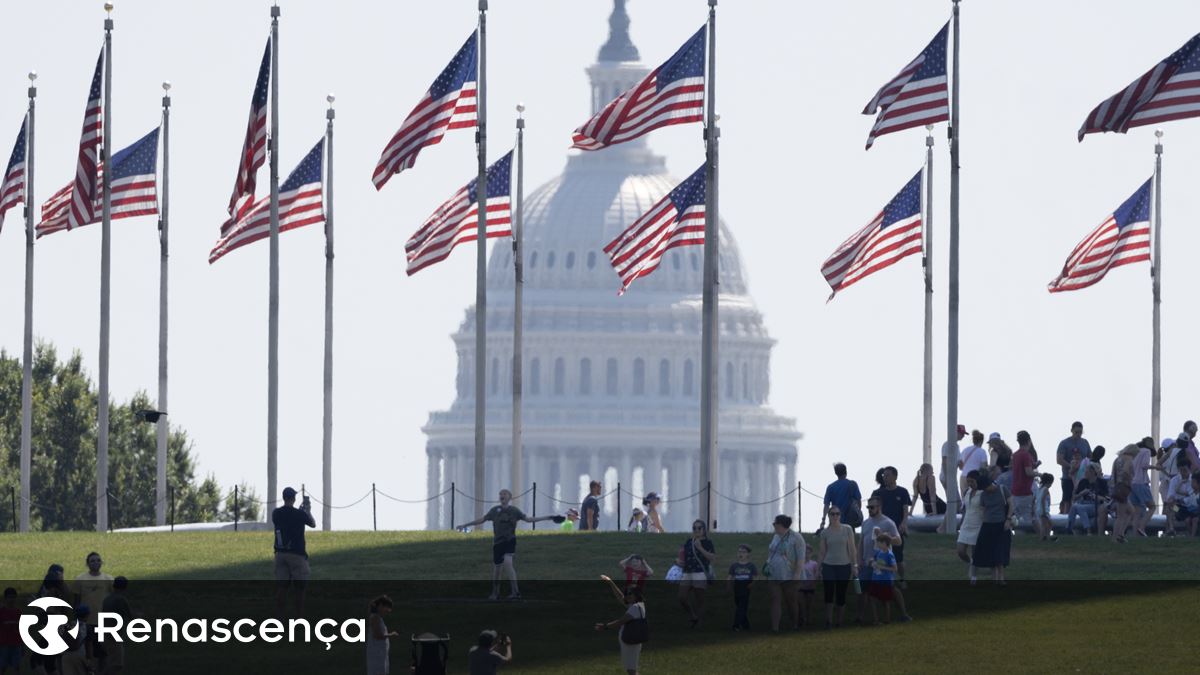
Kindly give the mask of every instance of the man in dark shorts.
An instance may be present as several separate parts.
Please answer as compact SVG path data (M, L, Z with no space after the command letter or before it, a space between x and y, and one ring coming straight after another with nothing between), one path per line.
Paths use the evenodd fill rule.
M898 470L894 467L888 466L879 470L877 477L880 487L871 494L871 498L879 498L880 508L883 515L889 518L896 524L902 543L891 548L897 562L896 587L905 588L904 542L907 535L907 520L912 504L911 496L905 488L897 486Z
M493 587L489 600L499 599L500 583L500 573L503 568L510 581L511 592L507 599L513 600L520 599L517 577L513 561L516 550L516 529L519 522L533 523L555 519L554 515L535 518L527 517L518 507L511 505L512 493L506 489L502 489L499 493L500 504L491 508L485 515L478 519L462 525L462 527L474 527L488 521L492 521L494 534L493 549Z
M599 525L600 515L600 507L599 498L602 487L600 481L592 480L589 485L589 494L582 502L580 510L579 530L597 530Z
M305 588L310 572L305 543L305 527L317 527L311 512L311 507L307 495L299 509L294 506L297 491L287 486L282 493L284 504L273 511L271 519L275 530L274 550L275 558L274 571L278 583L277 596L277 612L280 617L284 617L288 586L296 587L296 617L303 616Z

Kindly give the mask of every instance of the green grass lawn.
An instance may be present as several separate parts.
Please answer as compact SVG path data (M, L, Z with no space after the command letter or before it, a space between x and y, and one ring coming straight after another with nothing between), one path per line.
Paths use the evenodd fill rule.
M1189 617L1200 598L1200 539L1142 540L1116 546L1101 538L1075 537L1044 544L1027 535L1015 540L1009 587L968 586L950 536L915 535L905 550L911 584L906 594L915 623L877 628L815 629L781 635L767 633L767 589L756 588L751 603L752 633L731 633L732 598L722 583L708 592L704 624L692 631L674 598L676 587L659 582L648 587L647 609L653 635L642 656L643 673L751 673L801 669L820 672L884 670L890 673L974 671L1092 672L1196 672L1194 658L1152 626L1182 626L1163 619L1170 615ZM517 657L511 672L620 673L616 635L592 631L593 622L617 617L622 610L596 577L603 572L620 579L617 561L633 551L645 555L661 578L685 535L522 533L517 556L524 602L484 602L490 587L490 534L442 532L311 532L308 539L313 575L308 616L363 617L369 597L388 592L398 605L388 624L405 636L430 629L453 636L452 672L465 672L464 655L480 628L493 627L512 633ZM68 579L83 571L83 557L93 549L103 553L106 572L131 578L131 600L150 617L237 616L264 618L274 613L270 533L217 533L127 534L63 533L0 536L0 578L28 580L21 585L30 589L52 561L66 565ZM362 645L287 646L258 644L250 646L140 645L131 651L129 672L242 672L337 673L363 671ZM754 546L753 559L761 564L769 538L764 534L715 534L719 562L727 566L738 543ZM407 664L407 639L393 641L393 673Z

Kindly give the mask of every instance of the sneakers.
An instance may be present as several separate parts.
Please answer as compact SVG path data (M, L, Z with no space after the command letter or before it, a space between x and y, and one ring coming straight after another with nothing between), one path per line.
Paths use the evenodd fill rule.
M902 615L898 620L899 623L908 623L913 621L912 617L908 615Z

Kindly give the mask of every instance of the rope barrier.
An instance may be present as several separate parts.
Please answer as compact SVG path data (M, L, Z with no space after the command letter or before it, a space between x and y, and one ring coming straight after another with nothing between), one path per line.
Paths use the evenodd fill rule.
M738 500L721 494L714 489L713 494L734 503L745 506L761 506L774 504L796 493L796 489L793 489L779 496L767 501L759 502L747 502Z
M367 493L353 503L347 505L341 506L328 505L331 509L338 510L349 508L356 506L372 495L372 491L368 489ZM311 501L322 506L326 506L324 503L310 496Z
M376 490L377 494L391 500L399 503L414 504L427 503L437 499L450 493L450 487L443 491L443 492L425 499L415 500L408 500L394 497L380 490Z

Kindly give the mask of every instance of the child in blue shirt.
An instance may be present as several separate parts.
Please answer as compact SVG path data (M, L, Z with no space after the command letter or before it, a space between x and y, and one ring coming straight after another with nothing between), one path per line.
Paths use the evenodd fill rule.
M733 631L750 630L750 625L748 619L748 605L750 593L750 588L758 574L757 566L750 561L751 548L747 545L743 544L738 546L737 561L730 566L728 580L732 583L735 603L735 614L733 626Z
M893 585L897 568L896 556L892 551L892 541L890 535L880 532L877 527L875 533L875 549L873 558L871 562L871 571L870 584L867 590L868 595L871 599L872 622L878 626L878 608L882 605L884 609L884 623L890 623L890 605L894 596Z

